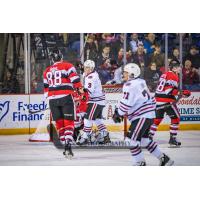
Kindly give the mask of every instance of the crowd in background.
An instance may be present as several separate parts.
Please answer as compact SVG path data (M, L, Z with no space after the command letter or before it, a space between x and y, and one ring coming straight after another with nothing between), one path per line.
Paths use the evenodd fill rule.
M64 56L64 60L71 62L76 66L80 74L81 72L81 66L80 59L83 53L84 60L90 59L95 61L96 65L96 71L98 72L103 85L108 84L118 84L122 83L122 74L124 63L124 34L106 33L100 34L84 34L84 51L80 53L80 34L31 34L31 93L43 93L43 85L42 74L45 68L50 64L48 55L52 48L56 46L60 49ZM128 63L132 62L138 64L141 69L141 78L143 78L147 81L150 91L154 92L160 76L165 70L165 34L155 34L153 33L143 34L132 33L127 35L126 44L126 62ZM199 52L200 44L200 34L183 34L183 57L182 61L183 67L182 73L183 89L186 89L194 91L200 91L200 56ZM22 60L20 65L14 70L8 66L4 73L4 79L0 84L0 92L5 94L8 93L24 93L24 68ZM168 64L171 62L176 62L180 63L179 40L179 34L168 34Z

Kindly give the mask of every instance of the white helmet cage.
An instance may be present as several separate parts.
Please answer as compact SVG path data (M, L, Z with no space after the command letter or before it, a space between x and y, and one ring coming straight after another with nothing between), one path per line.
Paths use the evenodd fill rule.
M95 67L95 62L91 60L86 60L83 65L85 67L91 68L89 69L92 71L93 71Z
M134 78L138 78L140 76L141 72L140 68L137 64L133 63L129 63L125 65L124 68L124 72L127 72L129 76L129 78L133 79Z

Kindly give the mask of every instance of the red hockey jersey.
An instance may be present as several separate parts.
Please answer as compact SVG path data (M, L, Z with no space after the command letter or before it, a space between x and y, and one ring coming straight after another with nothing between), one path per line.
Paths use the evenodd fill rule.
M82 94L78 94L78 92L76 92L73 94L74 98L74 99L76 103L76 109L77 113L81 113L86 112L87 108L88 99L89 97L87 92L85 92Z
M62 62L57 62L50 66L46 68L43 75L44 81L44 93L46 97L49 97L49 99L58 98L66 96L73 93L74 89L77 88L82 87L82 85L80 82L80 78L77 74L75 67L70 63L65 62L61 61Z
M158 86L157 87L155 95L156 101L157 102L161 102L165 103L170 102L174 102L176 99L177 94L178 96L178 89L179 79L178 75L171 71L169 71L161 75Z

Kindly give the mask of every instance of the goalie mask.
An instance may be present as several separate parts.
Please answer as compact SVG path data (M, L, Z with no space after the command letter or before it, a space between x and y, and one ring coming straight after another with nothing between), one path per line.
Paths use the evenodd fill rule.
M134 63L130 63L124 66L124 72L127 72L128 74L129 79L134 79L139 77L141 73L140 67L136 64Z
M55 49L54 48L50 54L50 58L54 64L56 62L62 61L63 57L63 56L60 50L56 48Z

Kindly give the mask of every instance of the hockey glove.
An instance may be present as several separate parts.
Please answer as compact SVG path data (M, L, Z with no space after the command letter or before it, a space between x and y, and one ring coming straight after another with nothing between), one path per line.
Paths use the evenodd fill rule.
M116 123L119 123L123 121L123 117L119 115L118 110L118 108L115 108L114 114L112 118L114 119L112 120Z
M192 93L188 90L183 90L182 93L183 97L188 98L191 94Z

